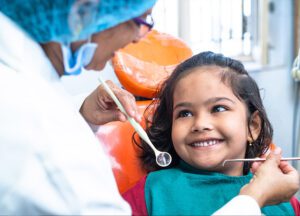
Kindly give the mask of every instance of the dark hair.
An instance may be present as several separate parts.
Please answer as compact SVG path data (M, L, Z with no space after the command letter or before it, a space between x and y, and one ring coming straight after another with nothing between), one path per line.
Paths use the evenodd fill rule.
M173 95L174 89L179 80L193 71L194 68L204 66L218 66L225 69L221 76L221 80L232 88L234 95L246 104L248 115L248 127L250 127L252 114L257 111L259 116L261 119L261 130L257 139L253 142L251 147L247 145L245 158L252 158L260 156L266 152L272 140L273 130L271 125L267 117L261 98L259 89L255 81L251 78L241 62L222 55L211 52L202 52L188 59L177 66L169 78L163 83L159 92L157 100L154 100L145 112L147 127L146 131L154 145L160 150L169 152L173 156L173 161L169 167L177 164L179 160L179 157L174 149L171 136L173 107ZM141 141L141 145L138 144L136 140L133 141L142 148L142 153L140 157L146 170L151 171L161 169L163 169L156 164L154 153L145 142ZM248 174L251 164L252 163L245 163L243 169L244 174Z

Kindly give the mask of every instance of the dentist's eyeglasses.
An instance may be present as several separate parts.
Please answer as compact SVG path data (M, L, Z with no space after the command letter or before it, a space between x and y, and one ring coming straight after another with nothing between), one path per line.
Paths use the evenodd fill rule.
M139 35L140 37L144 37L153 27L154 26L154 22L153 18L151 14L146 15L148 16L142 17L143 16L139 17L133 18L133 21L138 25L140 29L139 30Z

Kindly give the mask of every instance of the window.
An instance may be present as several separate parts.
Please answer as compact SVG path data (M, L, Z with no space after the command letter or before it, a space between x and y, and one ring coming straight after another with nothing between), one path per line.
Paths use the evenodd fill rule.
M156 22L155 28L163 32L169 33L175 36L182 38L192 49L196 53L203 51L209 50L222 53L226 55L234 57L244 61L248 61L259 60L260 63L267 63L266 59L267 47L266 42L268 21L265 15L267 10L267 1L263 0L159 0L153 11L153 15ZM264 26L259 24L264 22Z

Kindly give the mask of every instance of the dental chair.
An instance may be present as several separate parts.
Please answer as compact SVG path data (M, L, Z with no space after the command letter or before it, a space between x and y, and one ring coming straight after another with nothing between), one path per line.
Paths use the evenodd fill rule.
M148 35L137 43L129 45L116 53L112 61L114 70L122 86L128 91L135 95L137 99L144 99L137 102L139 112L142 116L146 108L156 96L159 86L172 72L177 65L186 59L192 56L192 52L190 48L180 40L167 34L161 33L153 29ZM132 142L132 137L135 131L128 122L112 122L99 127L96 135L103 145L110 157L114 173L120 193L124 192L134 185L146 172L142 167L138 157L140 149ZM145 126L145 120L144 118L141 125Z

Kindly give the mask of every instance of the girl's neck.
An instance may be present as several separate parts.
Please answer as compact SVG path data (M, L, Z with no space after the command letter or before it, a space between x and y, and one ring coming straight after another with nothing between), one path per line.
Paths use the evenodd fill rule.
M215 169L211 168L213 169L207 170L199 169L189 164L182 160L180 160L179 165L189 172L196 173L206 173L204 172L210 173L214 172L215 173L220 173L229 176L243 176L243 164L241 163L236 163L231 166L232 164L229 165L225 167L215 167Z

